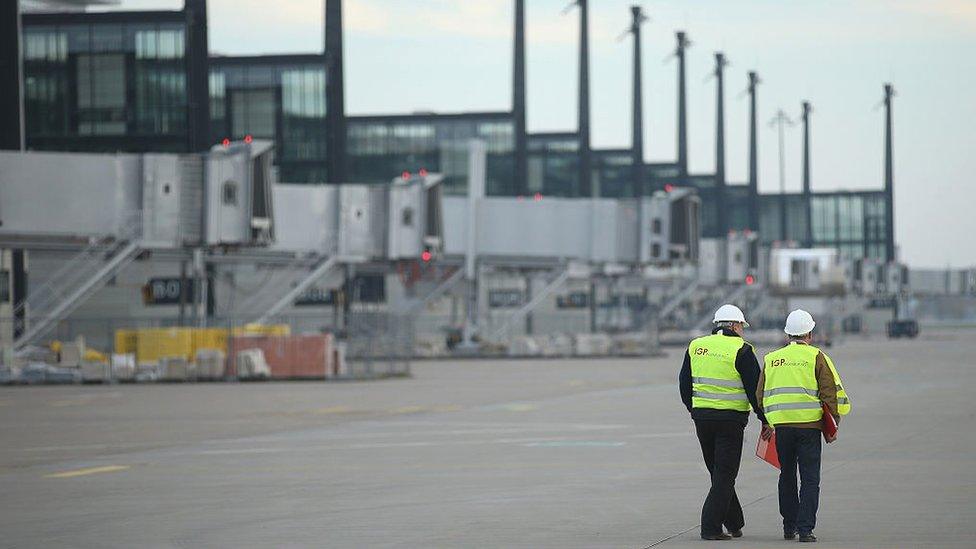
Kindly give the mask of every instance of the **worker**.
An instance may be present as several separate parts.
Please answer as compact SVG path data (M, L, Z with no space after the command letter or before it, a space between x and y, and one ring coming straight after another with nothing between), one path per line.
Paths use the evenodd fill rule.
M780 513L783 517L784 539L794 539L799 535L800 542L817 542L814 532L819 501L819 492L824 404L839 426L840 417L850 411L850 402L831 359L812 343L815 321L809 312L797 308L788 315L784 330L789 338L789 344L764 356L764 368L756 395L776 435L775 444L781 466L778 488ZM829 435L823 433L827 443L835 442L837 434ZM764 429L761 436L768 441L773 431ZM797 471L798 467L800 479L799 492L797 485Z
M742 508L735 491L735 483L741 460L744 428L748 422L750 406L757 414L765 429L769 429L755 396L760 370L753 346L743 339L744 329L749 326L742 311L734 305L725 304L714 313L712 334L694 339L685 354L679 377L679 387L682 400L694 421L705 464L711 478L711 486L701 512L701 538L708 540L727 540L733 537L741 537L744 520ZM723 532L723 524L728 532Z

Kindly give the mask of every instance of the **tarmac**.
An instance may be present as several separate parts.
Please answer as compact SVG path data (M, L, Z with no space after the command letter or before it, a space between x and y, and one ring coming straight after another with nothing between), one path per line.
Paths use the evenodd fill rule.
M690 419L677 394L676 378L683 350L672 347L664 358L638 359L436 361L414 363L413 378L365 382L346 382L0 387L0 547L190 547L195 548L286 547L586 547L787 547L797 542L783 541L776 497L777 471L753 456L759 425L753 418L748 429L737 487L746 515L745 538L726 542L700 541L698 523L708 481ZM976 331L924 332L919 340L850 339L827 350L837 365L854 404L836 443L825 447L817 532L822 548L976 547Z

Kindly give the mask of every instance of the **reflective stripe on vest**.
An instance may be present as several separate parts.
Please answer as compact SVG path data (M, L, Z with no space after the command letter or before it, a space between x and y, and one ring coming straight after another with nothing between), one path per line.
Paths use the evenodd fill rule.
M693 388L692 395L693 408L721 409L748 412L750 405L740 376L735 367L736 356L745 343L742 338L718 333L694 339L690 344L688 352L690 358Z
M801 387L781 387L769 390L765 390L763 394L764 398L780 394L792 394L790 393L806 394L811 396L818 397L819 393L817 390L812 390Z
M748 401L748 398L744 391L741 393L715 393L700 391L693 391L693 397L696 397L705 399L728 400L736 401L741 400Z
M713 385L731 388L743 388L741 381L719 379L715 378L697 377L693 377L692 380L693 383Z
M763 409L768 422L773 425L816 422L822 418L822 406L818 396L818 385L815 372L818 349L809 345L792 343L780 349L768 354L764 358L764 366Z
M781 410L805 410L809 409L822 410L822 406L820 402L787 403L775 404L768 406L764 406L764 413L775 412Z
M835 380L837 392L838 410L839 415L846 415L850 412L851 408L850 400L843 386L839 375L830 357L824 354L827 363L830 368Z

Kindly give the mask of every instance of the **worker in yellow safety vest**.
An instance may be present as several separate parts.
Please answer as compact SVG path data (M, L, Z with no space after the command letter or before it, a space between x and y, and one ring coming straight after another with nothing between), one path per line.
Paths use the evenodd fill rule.
M797 309L788 314L784 331L790 337L787 345L766 355L757 395L766 417L775 430L777 451L781 467L778 487L780 512L783 518L784 539L794 539L799 535L800 542L814 542L818 539L813 533L819 501L819 489L822 445L821 434L824 425L823 410L824 404L839 425L840 417L850 412L850 403L834 364L826 354L811 344L815 322L808 311ZM838 436L824 434L827 443L834 442ZM764 429L761 436L765 439L771 438L772 431ZM800 476L799 492L797 486L797 468Z
M749 326L739 308L729 303L718 308L713 318L714 329L711 334L692 340L685 355L679 376L679 388L682 400L694 421L706 467L710 474L711 486L701 512L701 538L708 540L727 540L733 537L741 537L744 524L743 512L734 487L741 459L744 429L748 421L750 408L755 410L766 431L770 429L756 398L760 368L752 345L743 339L744 329ZM723 524L729 532L723 532Z

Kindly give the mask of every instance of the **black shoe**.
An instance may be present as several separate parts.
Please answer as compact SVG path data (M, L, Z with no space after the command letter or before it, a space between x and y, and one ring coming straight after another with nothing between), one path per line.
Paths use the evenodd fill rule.
M701 538L704 540L729 540L733 537L723 532L716 534L701 534Z
M732 538L740 538L744 535L741 529L738 530L730 531L729 534L730 534Z
M784 539L788 540L792 540L796 538L797 536L797 531L793 530L784 530Z
M799 542L817 542L817 540L816 536L812 533L807 533L809 534L801 534L799 537Z

